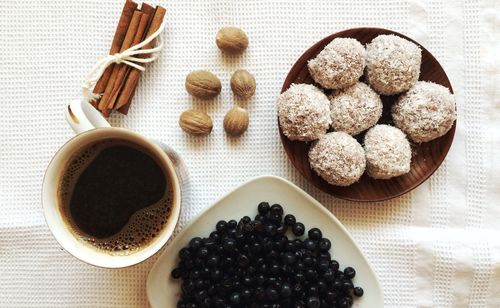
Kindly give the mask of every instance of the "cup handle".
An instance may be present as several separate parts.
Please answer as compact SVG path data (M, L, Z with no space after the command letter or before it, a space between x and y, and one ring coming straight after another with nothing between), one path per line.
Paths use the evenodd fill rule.
M91 104L86 101L82 100L73 100L67 107L65 111L65 116L68 123L75 133L79 134L92 129L104 127L110 127L110 125L107 121Z

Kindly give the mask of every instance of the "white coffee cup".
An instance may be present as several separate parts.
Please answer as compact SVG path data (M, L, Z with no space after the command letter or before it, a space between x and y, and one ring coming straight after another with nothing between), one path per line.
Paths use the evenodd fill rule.
M46 221L51 231L56 239L64 249L82 261L96 266L108 268L118 268L130 266L144 261L162 248L171 236L179 219L182 196L187 188L187 172L182 160L173 150L163 144L149 139L128 129L112 127L93 106L83 101L72 101L66 111L66 119L77 135L64 144L53 157L46 171L43 183L42 194L42 202ZM171 182L173 191L171 213L163 230L150 242L140 249L127 255L114 254L94 247L84 241L73 231L64 217L59 204L58 187L65 168L74 154L87 145L103 139L115 138L124 139L136 144L148 150L158 159L158 163L162 166Z

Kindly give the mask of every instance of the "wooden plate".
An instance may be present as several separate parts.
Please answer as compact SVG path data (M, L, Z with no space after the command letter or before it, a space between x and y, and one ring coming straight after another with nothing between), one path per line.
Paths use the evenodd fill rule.
M434 173L446 157L454 137L456 126L456 121L450 131L445 135L430 142L412 145L413 154L410 173L387 180L375 180L364 174L359 182L347 187L334 186L329 184L315 173L309 166L308 157L308 151L311 143L292 141L285 137L279 128L282 143L287 154L292 163L303 176L318 188L339 198L354 201L384 201L404 194L415 188L422 183ZM329 43L335 38L342 37L348 37L355 38L363 44L369 43L372 39L381 34L394 34L413 42L422 48L422 56L421 71L419 80L430 81L447 87L453 93L450 82L445 72L437 60L422 46L413 40L399 33L389 30L377 28L355 28L333 34L316 43L303 54L292 67L284 82L281 92L286 91L292 83L300 83L315 84L307 69L307 62L314 57ZM391 123L390 107L398 96L381 96L384 106L383 114L379 123ZM361 142L363 138L362 134L355 137Z

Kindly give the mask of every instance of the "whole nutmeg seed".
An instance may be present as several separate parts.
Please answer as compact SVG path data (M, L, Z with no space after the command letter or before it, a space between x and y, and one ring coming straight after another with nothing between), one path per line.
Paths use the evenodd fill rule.
M216 36L216 43L219 49L226 53L233 55L240 54L245 51L249 43L247 35L240 28L234 27L222 27L218 32Z
M209 115L201 111L192 109L183 112L180 116L179 121L179 125L186 133L197 136L205 136L211 133L213 126L212 120Z
M244 109L238 106L235 106L225 115L223 123L226 133L232 136L239 136L243 134L247 130L249 123L249 117L248 112Z
M256 83L254 76L247 71L242 69L239 69L234 72L231 78L230 82L231 88L234 94L239 97L247 99L251 97L255 93Z
M219 79L215 75L208 71L204 70L195 70L188 74L186 78L185 85L187 92L192 95L198 98L203 99L210 99L216 97L220 93L221 89L221 83Z

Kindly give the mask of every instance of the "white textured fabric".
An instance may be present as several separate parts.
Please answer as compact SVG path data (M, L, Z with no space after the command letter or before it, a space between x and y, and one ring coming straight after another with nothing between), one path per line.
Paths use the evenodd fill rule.
M189 168L192 182L192 202L183 206L181 226L220 196L251 177L266 174L279 175L296 183L329 208L349 229L374 267L383 284L386 307L500 307L500 158L499 41L500 18L498 1L394 0L293 1L289 0L195 1L161 1L168 10L163 54L142 76L129 116L112 115L111 124L129 128L171 145L183 156ZM411 193L391 201L374 204L358 204L335 199L308 184L286 158L278 136L275 101L288 70L305 49L325 36L347 28L360 26L384 27L402 32L425 45L444 66L455 90L458 107L458 127L454 143L444 164L427 182ZM99 269L82 263L61 249L45 225L40 200L40 190L44 171L52 155L72 134L63 117L63 110L70 99L79 97L81 83L92 65L107 54L123 1L0 0L0 307L147 307L145 283L148 272L157 256L137 266L120 270ZM245 105L250 111L250 128L241 139L226 138L221 122L233 99L228 85L231 72L238 68L247 68L257 79L257 94ZM184 77L193 69L209 69L221 78L223 89L219 99L207 103L191 98L184 89ZM250 38L249 50L240 58L224 58L215 45L215 34L219 28L228 25L242 26ZM214 129L208 138L189 138L177 125L179 113L193 106L205 110L213 117Z

